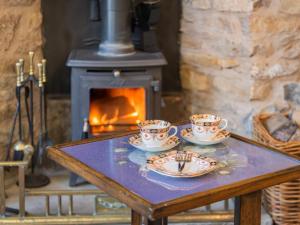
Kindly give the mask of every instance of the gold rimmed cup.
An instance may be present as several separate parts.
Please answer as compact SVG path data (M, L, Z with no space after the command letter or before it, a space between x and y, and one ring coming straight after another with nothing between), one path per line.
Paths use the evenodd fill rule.
M223 130L225 130L228 124L228 121L216 115L210 114L195 114L190 117L190 121L191 121L193 135L201 140L210 140L216 136L217 134Z
M143 142L146 146L151 147L159 147L166 143L170 138L176 135L178 130L176 126L172 126L170 122L162 120L147 120L139 123L138 125L140 129L140 134ZM174 130L174 134L169 134L172 129Z

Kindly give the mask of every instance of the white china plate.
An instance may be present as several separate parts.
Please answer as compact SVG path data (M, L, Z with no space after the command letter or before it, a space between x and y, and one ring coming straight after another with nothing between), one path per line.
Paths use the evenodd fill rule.
M159 147L149 147L144 144L141 138L140 134L136 134L138 135L131 136L128 141L130 145L131 145L138 149L149 152L157 152L166 151L171 149L178 145L180 143L180 139L177 137L176 136L170 137L166 143Z
M230 132L225 130L224 130L220 132L213 138L209 140L201 140L193 135L192 129L190 128L186 128L182 130L181 131L181 135L183 139L189 142L200 145L210 145L217 144L222 142L228 138L230 137Z
M168 152L157 155L152 156L147 159L147 167L148 169L165 176L180 178L188 178L197 177L206 174L215 170L218 168L218 164L216 160L211 158L205 157L198 153L190 151L186 151L186 153L192 154L192 158L191 162L186 162L184 168L180 173L178 170L178 162L175 160L177 152L176 149L172 151Z

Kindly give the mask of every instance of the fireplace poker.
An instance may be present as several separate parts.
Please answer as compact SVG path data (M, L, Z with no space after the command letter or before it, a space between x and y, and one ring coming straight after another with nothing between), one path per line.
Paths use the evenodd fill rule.
M29 79L30 85L30 118L31 124L30 131L31 129L31 134L33 134L33 128L34 124L33 117L34 116L33 113L33 92L34 78L35 78L34 75L33 66L34 52L30 51L32 52L29 52L30 66L29 75L30 75ZM34 145L34 135L32 135L31 138L31 143L33 147Z
M34 123L33 118L34 114L33 103L33 94L34 76L34 69L33 67L34 53L35 52L31 51L29 53L29 63L30 61L29 68L29 79L30 85L29 83L30 93L30 122L31 120L30 127L30 134L32 134L31 137L31 145L34 146L34 137L33 132ZM35 165L34 164L34 160L33 159L31 163L31 167L32 173L34 173L34 169Z
M30 96L30 90L28 86L25 86L25 94L24 105L25 103L26 114L28 125L30 137L34 134L31 133L30 126L31 128L31 120L29 110L29 104L28 99Z
M18 116L19 122L19 141L22 141L23 140L22 129L22 124L21 107L21 83L20 78L21 74L20 70L21 72L21 65L20 63L16 63L17 77L17 84L16 91L17 97L17 101L20 107L19 108L19 113L18 111L19 118Z
M47 82L46 73L46 66L47 62L46 59L43 59L42 62L42 72L43 90L43 109L42 107L44 114L43 120L44 136L43 134L44 138L43 144L44 142L44 146L45 150L48 146L52 146L53 145L53 141L49 138L48 133L47 118L47 103L45 91L45 83Z
M39 85L40 97L39 101L40 111L40 122L39 137L37 145L36 159L36 163L40 165L42 164L43 155L44 149L43 150L44 145L43 138L43 122L44 118L43 113L43 99L44 95L43 78L43 66L40 62L36 65L38 66L39 82L38 87Z

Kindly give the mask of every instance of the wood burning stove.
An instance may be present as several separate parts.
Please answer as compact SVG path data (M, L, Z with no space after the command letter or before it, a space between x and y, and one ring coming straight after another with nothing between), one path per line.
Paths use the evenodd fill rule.
M67 66L71 68L72 134L72 140L77 140L81 138L81 133L84 119L88 117L90 125L90 131L93 136L97 136L104 133L135 129L139 121L147 119L160 118L161 90L161 67L167 63L164 57L160 52L139 52L134 49L131 37L135 36L135 43L139 43L137 48L152 51L157 49L154 45L155 24L158 20L158 6L160 1L152 1L144 0L140 1L124 0L101 0L101 10L99 10L99 0L93 0L91 6L93 13L93 18L100 18L100 16L94 16L101 11L102 27L102 37L98 48L89 48L73 50L70 55L67 62ZM78 185L77 176L72 175L70 181L70 186ZM135 26L131 27L133 18L135 21ZM133 13L137 10L140 13ZM134 36L130 31L134 31ZM142 12L146 12L144 16ZM157 13L150 13L154 11Z
M135 51L131 38L132 34L131 31L134 30L142 24L145 29L154 32L154 26L159 18L157 9L160 1L149 1L145 0L141 1L121 0L102 0L100 5L100 1L96 0L91 0L92 18L99 18L101 13L102 27L102 37L98 48L92 48L73 50L68 59L67 66L71 68L72 127L72 140L80 139L83 119L88 118L90 123L92 135L99 135L104 132L109 132L134 129L139 121L154 118L159 118L160 114L161 88L161 67L166 64L166 60L160 52L139 52ZM135 26L131 27L133 18L135 21ZM139 17L137 15L134 11L139 11ZM146 15L140 15L145 10ZM157 12L152 15L151 11ZM150 26L145 26L148 22ZM148 44L143 42L145 46Z
M160 52L154 53L138 52L133 55L122 57L107 57L97 54L97 49L79 49L72 52L69 57L67 64L71 69L71 88L72 110L72 139L76 140L80 139L84 118L89 118L91 135L98 135L102 133L134 129L140 120L155 118L160 118L161 86L161 67L166 64L165 58Z

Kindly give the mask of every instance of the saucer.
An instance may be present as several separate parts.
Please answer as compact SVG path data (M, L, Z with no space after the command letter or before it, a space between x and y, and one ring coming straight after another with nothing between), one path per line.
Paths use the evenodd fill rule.
M176 159L177 150L172 151L152 156L147 159L147 167L148 169L165 176L180 178L188 178L197 177L206 174L215 170L219 167L217 161L214 159L203 156L198 153L190 151L186 151L186 154L192 154L191 160L190 162L186 162L185 166L182 171L178 171L178 163Z
M161 146L157 147L149 147L144 144L140 135L141 134L136 134L138 135L131 136L128 141L130 145L131 145L138 149L149 152L155 152L166 151L171 149L178 145L180 143L180 139L178 137L174 136L169 138L167 142Z
M220 132L214 137L212 139L206 140L201 140L193 135L192 129L190 128L186 128L181 131L181 135L183 139L189 142L200 145L210 145L217 144L222 142L228 138L229 138L231 132L224 130Z

